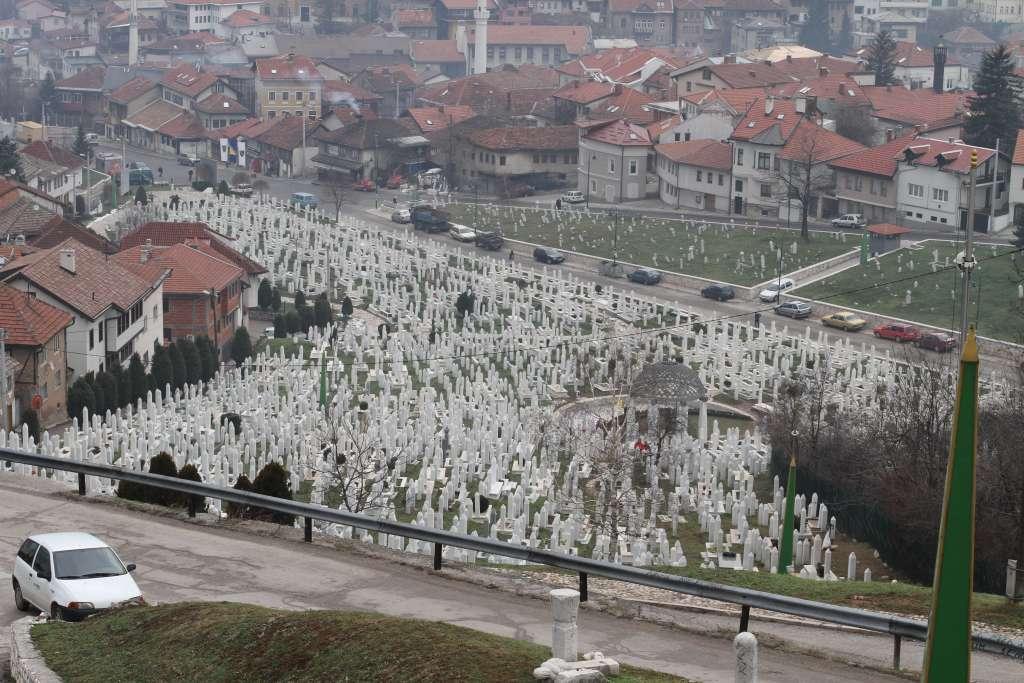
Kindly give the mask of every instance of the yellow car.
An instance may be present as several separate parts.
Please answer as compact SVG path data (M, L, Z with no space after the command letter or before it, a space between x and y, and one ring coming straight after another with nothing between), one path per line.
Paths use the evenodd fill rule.
M821 322L826 326L833 327L851 332L863 329L867 325L866 321L855 314L847 311L840 311L821 318Z

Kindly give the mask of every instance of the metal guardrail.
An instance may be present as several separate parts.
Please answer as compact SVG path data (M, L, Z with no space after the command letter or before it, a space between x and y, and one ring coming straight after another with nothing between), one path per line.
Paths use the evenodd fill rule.
M153 486L199 497L207 497L305 517L305 541L312 541L312 523L314 519L434 543L433 565L435 570L441 570L442 550L445 545L561 568L578 573L582 601L587 599L587 578L595 576L741 605L740 631L747 630L751 607L890 635L894 638L893 665L898 670L902 637L924 641L927 637L927 623L906 618L719 584L569 555L387 520L380 520L364 515L166 476L132 471L113 466L55 458L7 448L0 448L0 462L8 461L46 469L78 473L79 494L86 493L86 475ZM972 635L974 649L1024 661L1024 643L991 633L977 632ZM196 514L196 498L189 498L189 515Z

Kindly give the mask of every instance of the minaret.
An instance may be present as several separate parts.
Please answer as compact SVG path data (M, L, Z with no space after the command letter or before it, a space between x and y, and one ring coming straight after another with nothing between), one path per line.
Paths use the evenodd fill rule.
M475 35L474 42L475 48L475 53L473 73L478 74L486 73L487 69L487 27L489 15L486 5L487 0L477 0L476 8L474 12L475 24Z
M139 40L137 20L137 0L131 0L129 11L129 33L128 62L129 66L133 66L137 64L139 60Z

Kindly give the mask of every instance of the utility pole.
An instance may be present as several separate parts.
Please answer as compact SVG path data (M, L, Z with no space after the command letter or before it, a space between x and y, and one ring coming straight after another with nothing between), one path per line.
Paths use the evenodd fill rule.
M990 196L989 228L989 232L993 232L996 213L996 202L998 191L998 179L999 157L1000 140L997 138L995 147L994 166L992 184Z
M978 155L977 150L972 150L970 160L970 166L968 184L968 198L967 217L965 229L966 235L964 252L957 255L957 265L962 275L962 287L960 313L960 331L961 349L967 338L969 299L972 272L976 264L973 254L973 229L976 182L976 171L978 164Z
M10 426L8 420L8 384L7 367L6 344L7 330L0 327L0 412L2 416L0 423L5 434L9 431Z

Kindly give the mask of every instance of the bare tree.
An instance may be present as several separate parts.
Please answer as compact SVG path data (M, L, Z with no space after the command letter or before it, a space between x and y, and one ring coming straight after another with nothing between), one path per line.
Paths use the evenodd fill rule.
M867 146L872 146L874 142L875 130L875 125L868 107L843 106L835 113L836 133Z
M794 201L799 202L801 235L804 240L809 239L808 217L811 207L817 204L823 194L834 188L834 171L828 167L825 161L832 157L823 138L823 129L810 121L800 121L786 146L791 146L791 152L782 161L775 175L786 190L787 211L790 210Z
M328 188L332 202L335 208L335 222L339 221L341 209L345 198L345 187L339 176L332 176L328 184Z
M256 178L252 183L255 192L260 195L269 193L270 187L268 181L263 178Z

